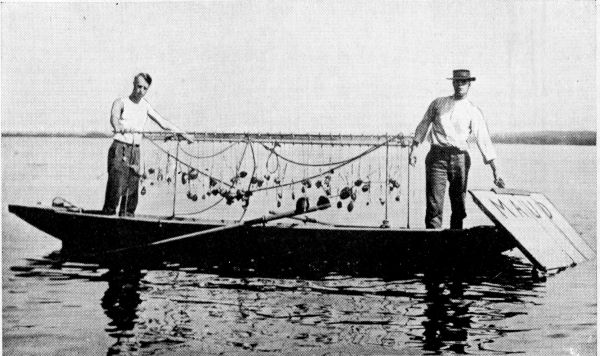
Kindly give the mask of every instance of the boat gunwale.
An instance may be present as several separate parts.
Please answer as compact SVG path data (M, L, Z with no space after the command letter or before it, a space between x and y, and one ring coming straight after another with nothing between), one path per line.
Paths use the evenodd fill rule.
M221 226L238 223L236 220L218 220L200 219L185 217L156 216L150 215L136 215L132 217L127 216L109 215L101 214L99 210L86 210L84 209L72 210L65 208L42 206L30 206L14 204L8 204L9 212L12 208L44 211L56 214L70 216L81 216L119 221L145 222L149 223L168 224L200 225ZM341 230L348 231L369 231L394 232L417 232L421 233L458 232L466 232L476 228L498 228L494 225L478 225L463 229L454 229L438 228L434 229L418 228L410 228L398 226L392 227L388 227L361 225L327 225L306 221L308 222L283 223L279 221L275 223L257 224L249 227L263 227L286 229L297 229L316 230L337 231Z

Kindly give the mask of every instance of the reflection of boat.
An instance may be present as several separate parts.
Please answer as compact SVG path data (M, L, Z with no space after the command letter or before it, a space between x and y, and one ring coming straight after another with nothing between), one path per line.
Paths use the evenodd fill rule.
M63 244L62 255L71 260L93 262L112 257L107 251L131 248L128 253L130 262L153 259L191 263L210 266L226 263L257 266L267 263L306 264L323 262L330 266L369 260L384 264L399 265L412 262L453 260L468 257L481 257L500 253L516 246L512 240L494 226L479 226L463 230L429 230L419 229L337 226L325 226L313 224L263 224L222 231L152 247L150 243L182 235L229 225L234 222L177 218L173 219L149 216L123 217L102 215L98 212L54 207L34 207L9 205L9 211L41 230L61 240ZM145 245L147 248L132 248Z
M302 354L308 348L319 347L319 353L344 350L353 355L360 345L377 349L361 349L363 354L479 353L504 353L520 351L526 346L500 343L510 328L511 334L528 331L532 320L516 330L506 325L514 315L527 315L533 305L539 305L545 295L545 285L532 278L529 265L511 256L500 255L491 259L430 269L391 268L372 274L352 269L352 275L326 273L319 275L294 270L292 274L274 275L268 272L225 274L172 267L148 271L127 269L104 272L103 280L106 286L100 304L108 320L105 330L112 341L106 354L165 353L175 346L206 354L206 345L213 345L221 352L243 354L249 352L248 345L255 345L263 351L274 345L284 344L285 349L272 351L287 354ZM19 272L18 279L30 276L39 281L55 279L66 267L36 261L35 266L46 272L25 275ZM306 338L306 335L323 335L323 324L328 326L327 335L336 335L335 339L329 338ZM82 276L70 274L64 277L85 287L89 282L77 282ZM372 335L389 341L382 345L370 343ZM203 344L198 343L198 335L204 335ZM245 332L232 334L231 330L241 330ZM299 343L285 343L291 339ZM54 260L57 256L53 254L49 259Z

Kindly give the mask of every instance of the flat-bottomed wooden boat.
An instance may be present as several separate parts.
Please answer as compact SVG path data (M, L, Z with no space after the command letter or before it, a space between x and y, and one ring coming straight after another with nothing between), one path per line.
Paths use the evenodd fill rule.
M232 225L233 221L147 216L124 217L103 215L98 211L76 210L57 207L33 207L9 204L9 211L44 232L62 241L61 255L68 260L86 262L113 262L126 258L127 263L147 264L151 261L168 261L199 266L210 266L226 264L253 267L282 264L295 265L325 264L331 266L366 263L373 263L390 266L398 266L417 263L439 263L467 258L484 258L516 247L512 239L495 226L478 226L463 230L440 229L436 230L347 226L325 226L308 223L270 223L232 229L152 247L154 242L186 234Z

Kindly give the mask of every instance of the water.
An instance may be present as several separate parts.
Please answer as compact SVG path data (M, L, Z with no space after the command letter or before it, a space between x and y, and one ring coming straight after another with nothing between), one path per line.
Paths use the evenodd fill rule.
M104 270L59 269L27 259L40 259L61 248L60 242L40 232L7 212L8 203L48 205L54 196L62 196L83 207L100 208L104 195L106 155L110 139L6 138L2 140L3 348L7 355L136 354L312 354L321 355L372 354L528 354L579 355L596 354L596 261L590 261L541 281L532 278L529 264L516 252L480 266L458 270L393 271L380 275L326 273L320 276L227 275L216 271L193 271L174 268L100 276ZM596 166L595 147L498 145L503 175L510 186L544 192L595 250L596 244ZM378 187L375 183L372 194L360 196L352 214L343 209L330 210L319 218L343 221L350 216L355 223L378 224L383 218L384 208L378 201ZM413 173L410 226L423 227L423 157ZM158 193L173 187L147 185L148 194L143 197L138 211L170 213L172 199ZM490 188L491 174L475 152L469 187ZM400 201L390 200L389 218L393 225L406 225L406 217L400 216L406 205L406 186L400 187ZM275 195L259 194L246 217L253 217L276 207ZM378 157L336 178L343 181L373 169L383 156ZM192 211L208 204L209 199L192 204L182 190L178 196L178 211ZM470 202L466 226L490 223L488 219ZM224 206L217 213L240 218L240 206ZM281 210L291 203L290 191L284 190ZM153 164L160 159L151 155L146 161ZM228 160L242 152L237 147ZM199 193L207 187L194 186ZM257 159L268 159L264 152Z

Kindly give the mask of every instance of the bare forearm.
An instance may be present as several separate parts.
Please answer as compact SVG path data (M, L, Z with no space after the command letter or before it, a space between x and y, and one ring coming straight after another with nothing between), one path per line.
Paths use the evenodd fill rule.
M184 137L184 139L191 143L194 141L194 137L185 133L185 132L174 124L164 118L154 110L149 111L149 117L155 122L164 130L171 131L179 134Z
M161 129L174 132L181 133L182 131L176 126L161 115L149 105L148 106L149 108L148 115Z
M493 174L494 178L498 177L499 174L497 165L496 164L495 160L491 160L489 163L491 169Z
M502 177L496 164L495 160L491 160L488 164L489 164L493 174L494 179L494 183L497 187L501 188L505 188L505 183Z

